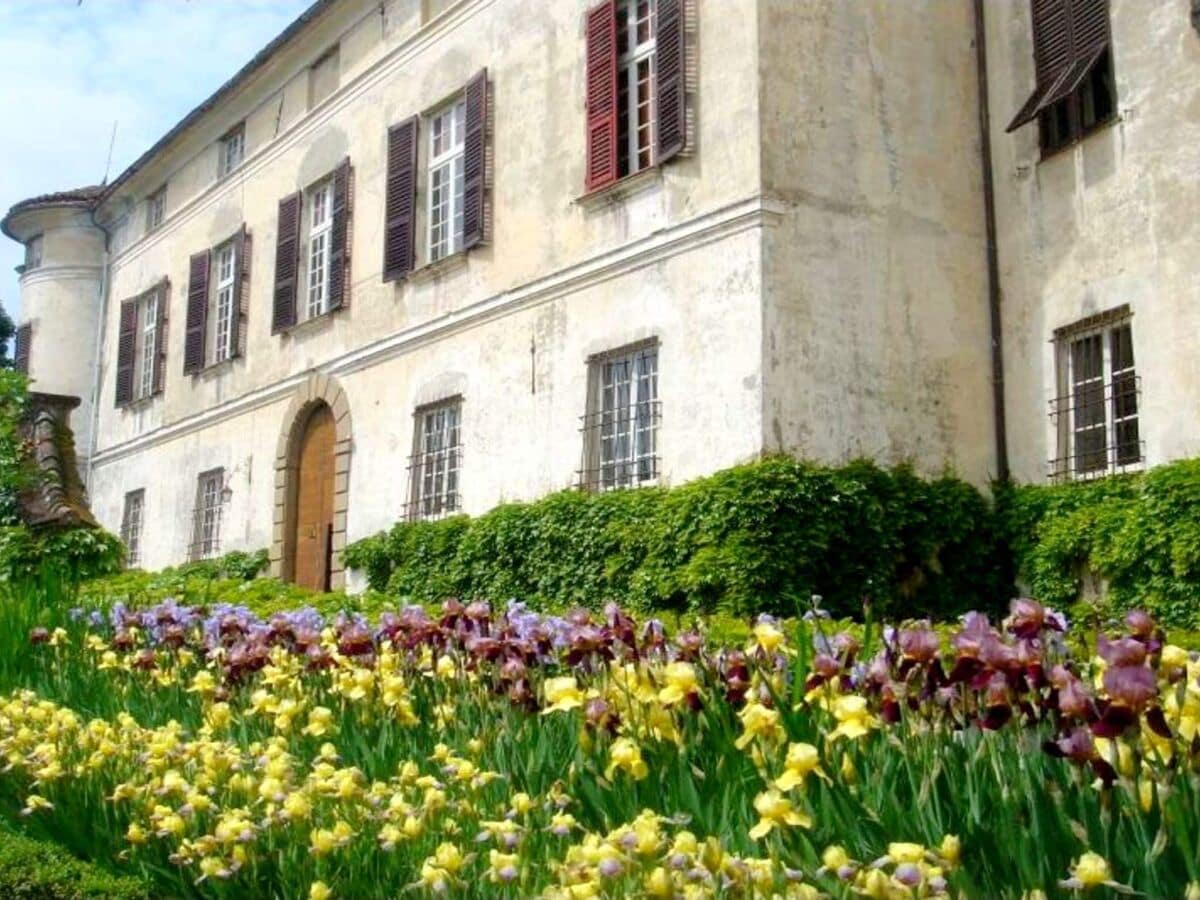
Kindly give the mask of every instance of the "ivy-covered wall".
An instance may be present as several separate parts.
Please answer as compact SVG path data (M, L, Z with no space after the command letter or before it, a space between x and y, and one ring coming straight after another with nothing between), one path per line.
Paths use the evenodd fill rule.
M598 605L610 600L645 609L678 609L746 615L762 612L792 614L807 609L814 593L833 614L860 616L865 598L886 614L947 617L971 608L997 608L1011 597L989 502L969 484L950 476L926 482L905 467L885 470L865 461L830 469L783 458L772 458L723 471L678 487L591 494L565 490L537 502L503 505L478 518L457 517L435 522L405 522L346 548L345 563L366 573L370 586L419 601L484 598L500 602L513 598L545 606Z

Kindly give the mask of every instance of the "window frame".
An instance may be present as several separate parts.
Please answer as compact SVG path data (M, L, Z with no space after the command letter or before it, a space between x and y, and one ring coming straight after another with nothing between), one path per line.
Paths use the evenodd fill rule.
M145 488L139 488L125 493L120 536L126 550L125 563L127 567L139 567L141 560L141 537L144 526L145 506ZM136 510L136 516L132 513Z
M1039 148L1043 158L1048 158L1077 144L1116 121L1118 117L1116 84L1111 45L1109 46L1073 91L1040 112L1037 118ZM1112 107L1106 114L1096 115L1094 108L1088 113L1088 103L1095 104L1095 88L1097 80L1105 83ZM1060 119L1066 128L1059 134Z
M244 163L246 150L245 123L241 122L225 133L218 142L218 179L223 179L238 169ZM237 147L236 159L230 159L234 155L230 152L233 147Z
M133 364L134 384L132 402L147 400L156 393L156 358L159 352L161 336L159 330L159 304L163 302L163 290L161 286L156 286L146 292L136 300L137 323Z
M657 39L658 9L657 0L616 0L618 40L617 61L617 175L618 181L651 169L657 164L657 110L658 102ZM645 104L647 119L644 129L639 125L638 113L643 103L631 103L633 88L640 84L639 69L643 62L647 65L647 84L648 96ZM645 41L637 42L638 26L644 20L637 17L638 5L643 2L648 6L644 21L649 35ZM639 142L643 129L647 140L644 150ZM625 44L625 53L619 49L623 40ZM646 160L643 164L640 159L644 152Z
M146 223L146 229L147 235L159 229L165 221L165 204L167 187L165 184L147 196Z
M225 471L222 466L200 472L197 478L196 501L193 511L191 542L188 555L190 560L195 561L214 558L220 554L220 535L225 503L226 491Z
M212 314L210 318L213 324L211 360L206 360L206 365L217 365L233 358L237 349L233 344L235 318L240 314L238 291L239 262L237 258L238 242L236 236L220 244L212 252L214 275L208 300ZM228 274L222 275L226 255L228 255ZM227 302L227 309L222 313L222 302Z
M298 324L325 316L331 312L329 307L331 267L334 194L334 174L330 172L302 192L302 211L301 224L302 242L301 267L303 290L302 303L298 303L297 314ZM312 281L314 266L314 242L320 239L320 280L316 285ZM323 217L319 223L315 223L317 202L322 197L321 210ZM315 288L319 288L318 302L314 311L313 294Z
M431 264L452 257L464 249L463 211L464 207L465 179L466 96L460 92L425 115L428 140L425 145L425 164L423 168L425 200L421 205L424 218L425 259ZM448 182L437 190L444 192L448 185L448 196L445 203L436 205L445 209L445 215L436 226L445 231L444 235L435 237L435 177L447 172ZM438 122L448 122L450 138L448 147L439 153L436 149L438 138L446 131L438 132Z
M406 518L413 521L439 519L460 512L462 508L463 400L462 395L453 395L434 402L420 405L414 409L413 450L409 460L409 495L405 511ZM429 428L429 422L439 417L442 425ZM430 446L430 438L435 438L436 446ZM432 459L434 467L429 466Z
M600 492L630 487L645 487L657 484L661 475L660 437L662 417L659 387L661 344L657 337L594 355L588 359L587 404L581 420L583 439L583 463L579 472L579 487L585 491ZM622 363L630 367L624 381L628 399L618 403L620 385L608 375L609 367ZM650 372L639 370L647 360L653 360ZM642 399L642 386L648 381L650 394ZM641 448L643 433L648 435L648 448ZM623 439L627 448L623 453L616 452Z
M1125 306L1056 330L1055 340L1057 395L1050 403L1050 415L1056 431L1057 457L1051 464L1051 478L1058 480L1088 480L1145 468L1144 442L1141 437L1141 383L1133 347L1132 316ZM1102 437L1099 446L1080 450L1081 435L1098 433ZM1116 368L1118 335L1123 335L1126 365ZM1097 365L1098 372L1081 377L1078 369L1090 360ZM1089 348L1086 342L1095 342L1095 348ZM1131 448L1135 455L1126 456Z

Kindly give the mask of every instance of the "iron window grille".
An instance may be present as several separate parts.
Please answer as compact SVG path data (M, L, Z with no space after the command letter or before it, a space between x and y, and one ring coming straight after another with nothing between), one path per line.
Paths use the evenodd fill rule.
M126 549L126 566L131 567L136 567L141 563L140 542L143 527L144 507L144 488L126 493L125 498L120 537Z
M221 526L226 497L223 468L219 468L199 474L196 505L193 512L192 540L189 549L189 557L192 561L212 558L219 555Z
M1134 362L1131 322L1125 319L1091 328L1069 329L1058 337L1059 395L1050 401L1050 415L1057 433L1059 456L1050 462L1052 478L1065 479L1092 478L1142 467L1145 455L1139 427L1141 383Z
M461 397L417 409L415 413L414 451L409 460L409 501L406 505L405 516L411 520L443 518L461 510L460 478L462 466L461 415Z
M598 491L654 484L659 476L658 433L662 417L661 403L658 396L658 346L656 342L601 355L591 362L589 374L589 403L580 424L583 437L583 461L579 473L579 485L583 490Z

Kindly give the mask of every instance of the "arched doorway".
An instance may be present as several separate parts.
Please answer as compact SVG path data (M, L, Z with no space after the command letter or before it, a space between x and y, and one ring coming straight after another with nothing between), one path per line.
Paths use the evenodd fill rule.
M336 377L314 372L299 384L282 418L274 465L275 475L273 530L270 557L270 571L273 576L319 590L336 590L345 586L345 572L340 553L346 546L352 445L352 425L348 399Z
M334 505L335 421L328 405L321 403L314 407L306 422L299 442L298 463L296 471L296 491L294 537L294 580L297 585L316 591L328 592L331 588L333 545Z

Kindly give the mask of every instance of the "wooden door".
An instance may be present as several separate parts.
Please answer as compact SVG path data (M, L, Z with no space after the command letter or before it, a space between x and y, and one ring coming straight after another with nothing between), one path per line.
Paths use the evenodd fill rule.
M295 549L295 580L298 585L317 591L328 591L330 587L333 519L335 426L331 410L326 406L321 406L309 417L301 442L297 475L298 480Z

